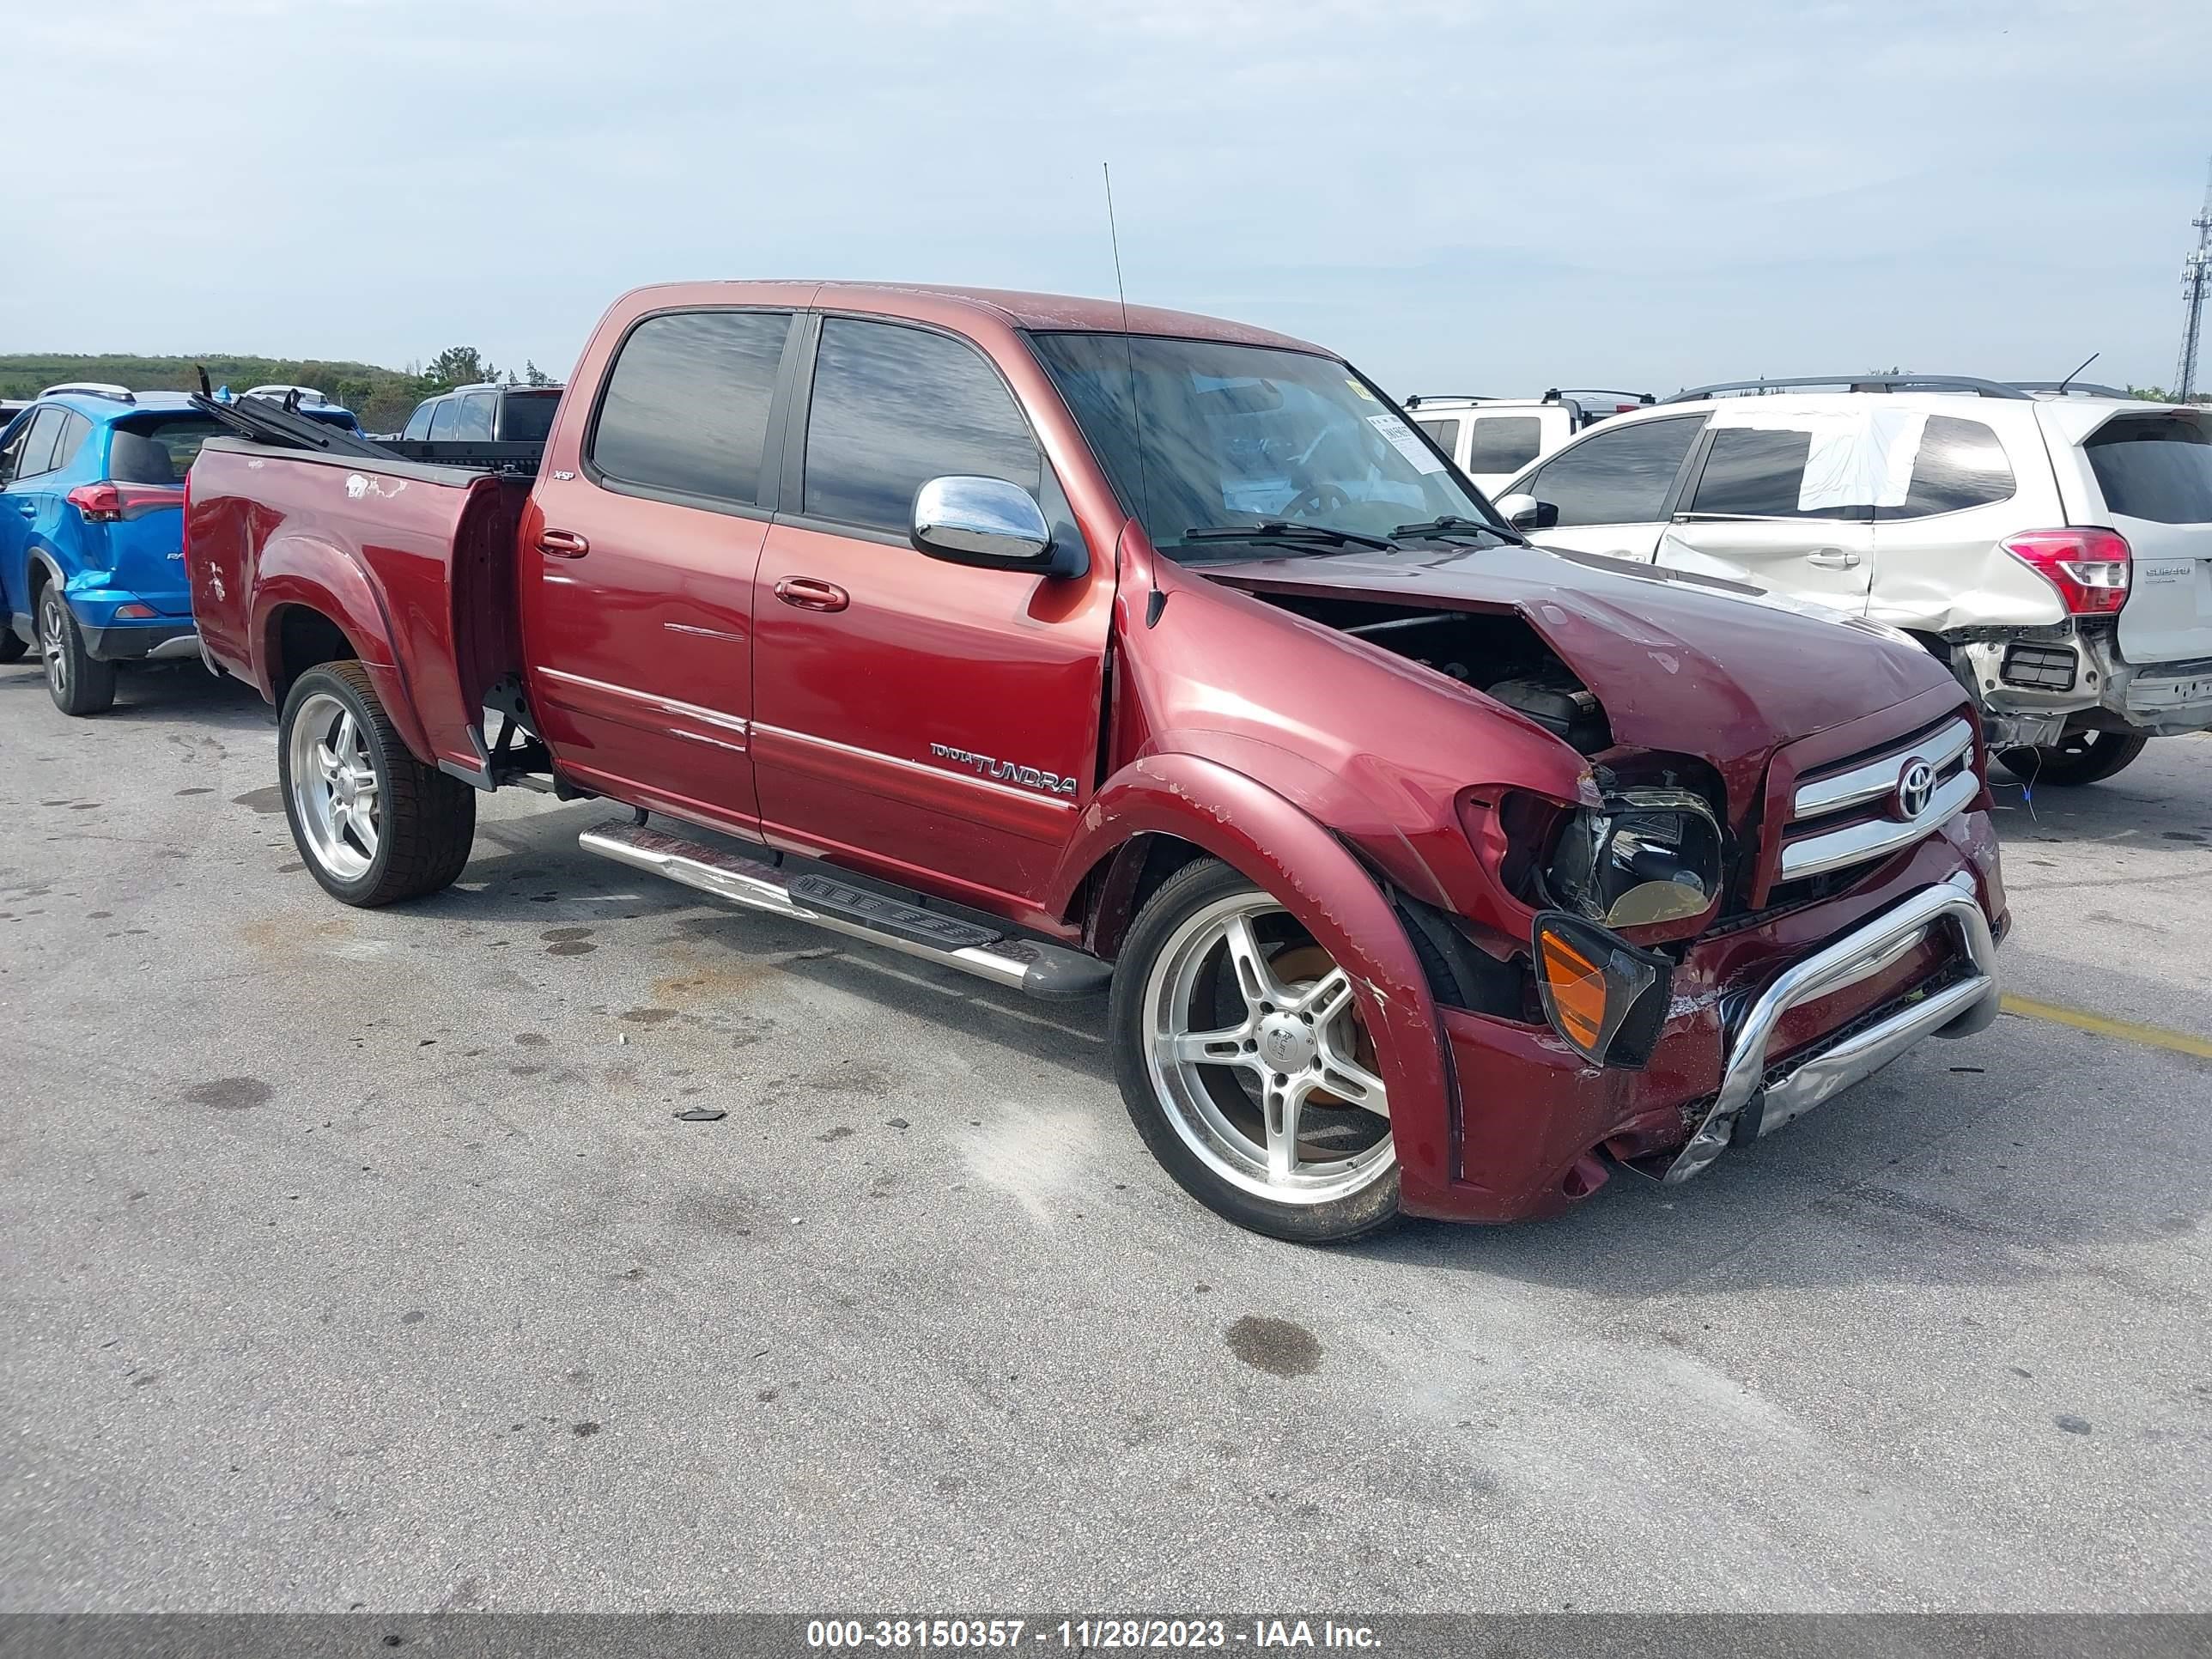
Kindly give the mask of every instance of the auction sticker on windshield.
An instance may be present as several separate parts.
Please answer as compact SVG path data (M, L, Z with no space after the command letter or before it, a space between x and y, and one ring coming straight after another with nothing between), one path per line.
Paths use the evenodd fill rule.
M1376 414L1367 416L1370 424L1424 475L1445 471L1445 465L1404 422L1391 414Z

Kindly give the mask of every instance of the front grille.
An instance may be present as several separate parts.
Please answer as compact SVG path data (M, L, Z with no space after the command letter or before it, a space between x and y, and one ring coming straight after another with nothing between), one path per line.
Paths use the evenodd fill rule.
M1954 714L1897 743L1815 770L1796 781L1790 821L1784 825L1774 878L1778 884L1790 884L1869 864L1917 842L1967 805L1982 787L1973 766L1973 732L1968 720ZM1916 761L1928 769L1924 779L1917 773Z
M2027 688L2062 692L2074 689L2077 671L2075 653L2070 647L2054 647L2016 641L2008 647L2000 668L2001 678L2006 684Z

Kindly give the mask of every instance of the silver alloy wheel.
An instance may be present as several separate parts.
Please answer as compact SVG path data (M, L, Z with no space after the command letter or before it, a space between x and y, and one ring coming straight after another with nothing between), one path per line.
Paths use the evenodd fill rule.
M301 702L289 736L289 768L295 817L314 857L327 872L343 881L356 881L365 875L377 854L382 828L380 789L365 734L351 709L336 697L319 691Z
M49 585L41 599L39 615L39 635L48 684L57 699L66 699L70 690L66 619L63 599L55 586Z
M1395 1164L1385 1085L1358 1057L1360 1028L1351 978L1315 945L1277 946L1272 957L1254 925L1288 913L1264 893L1246 892L1216 900L1187 918L1157 955L1143 993L1146 1060L1156 1096L1179 1138L1216 1174L1249 1193L1277 1202L1310 1206L1343 1200L1384 1177ZM1306 1144L1321 1114L1340 1125L1364 1112L1382 1120L1379 1134L1340 1157ZM1328 964L1310 977L1279 975L1271 963L1295 952ZM1243 1012L1232 1025L1212 1025L1214 998L1223 991Z

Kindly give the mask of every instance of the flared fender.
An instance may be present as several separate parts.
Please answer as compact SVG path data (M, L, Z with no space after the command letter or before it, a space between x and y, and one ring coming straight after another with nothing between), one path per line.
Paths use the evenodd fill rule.
M264 696L276 701L275 678L281 645L279 612L286 606L301 605L321 614L337 625L368 672L380 702L414 756L428 765L436 763L395 648L393 626L374 586L355 560L331 544L301 536L274 537L260 554L252 600L253 680Z
M1141 757L1115 774L1091 801L1054 878L1054 903L1066 908L1086 875L1138 837L1157 834L1178 837L1222 860L1279 898L1355 981L1360 1012L1376 1047L1377 1067L1387 1086L1405 1193L1417 1208L1422 1193L1447 1187L1456 1163L1449 1071L1435 1006L1414 950L1385 894L1351 852L1318 823L1263 785L1218 763L1184 755Z

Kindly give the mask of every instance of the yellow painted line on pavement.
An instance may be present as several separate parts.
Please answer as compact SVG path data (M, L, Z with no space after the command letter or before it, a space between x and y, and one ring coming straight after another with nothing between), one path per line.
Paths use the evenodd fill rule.
M2001 998L2002 1011L2030 1018L2039 1019L2127 1042L2137 1042L2199 1058L2212 1059L2212 1040L2154 1025L2107 1017L2067 1006L2007 994Z

